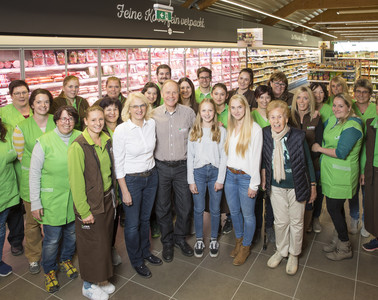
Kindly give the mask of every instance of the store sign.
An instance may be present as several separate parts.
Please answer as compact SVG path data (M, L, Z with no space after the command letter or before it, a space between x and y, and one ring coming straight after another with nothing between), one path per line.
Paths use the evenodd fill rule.
M240 47L259 47L263 45L263 29L261 28L240 28L242 29L237 29L237 45Z
M128 0L66 0L57 8L51 5L51 0L40 0L38 1L2 1L0 12L0 34L25 35L36 35L82 37L130 38L147 39L164 39L215 42L229 42L236 43L237 39L235 35L236 28L263 28L263 36L264 44L296 46L296 45L317 47L319 38L306 35L306 41L300 41L291 39L292 32L225 16L184 8L180 6L173 6L174 11L166 11L162 9L154 9L153 5L157 1L143 0L136 1Z

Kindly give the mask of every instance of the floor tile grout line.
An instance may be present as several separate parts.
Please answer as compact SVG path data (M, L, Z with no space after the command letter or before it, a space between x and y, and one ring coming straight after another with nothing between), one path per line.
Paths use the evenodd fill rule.
M120 287L116 289L114 293L109 296L112 297L118 293L127 283L131 281L130 279L125 278L126 280L126 282L120 286ZM118 276L124 278L124 277L117 275Z
M343 279L347 279L353 281L355 280L352 278L351 278L344 276L342 276L342 275L330 272L316 268L315 267L307 266L307 268L318 271L324 273L331 275L337 276L343 278Z
M170 298L171 300L181 288L187 281L192 275L200 266L203 262L209 255L208 253L205 257L195 268L184 281L173 294Z
M130 279L128 282L131 282L143 287L149 290L157 293L167 297L170 298L173 296L170 296L164 293L154 289L141 283Z
M263 289L267 291L272 292L276 294L284 296L289 298L293 298L291 296L274 290L272 290L266 287L258 285L258 284L253 283L246 281L244 281L244 283L250 285Z
M304 263L303 268L300 275L296 288L292 297L292 300L294 300L296 296L300 284L308 261L314 244L317 233L315 233L311 242L311 244L306 258ZM306 230L304 227L303 230Z
M9 284L4 285L1 289L0 287L0 293L1 291L1 290L5 288L16 281L17 280L23 277L15 273L11 273L16 276L16 278L8 283Z
M353 300L355 300L356 299L357 285L358 270L359 266L360 250L361 239L361 235L359 234L357 253L357 257L356 270L355 276L354 293Z

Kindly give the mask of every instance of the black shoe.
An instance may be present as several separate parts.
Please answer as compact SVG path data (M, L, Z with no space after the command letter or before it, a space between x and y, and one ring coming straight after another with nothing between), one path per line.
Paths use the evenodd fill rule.
M162 264L162 260L156 256L151 254L149 257L143 258L153 265L160 265Z
M172 261L173 259L174 253L173 246L169 245L164 245L163 248L162 257L164 261L168 263Z
M233 228L231 217L227 217L227 218L223 227L222 232L223 234L227 234L231 232Z
M18 246L11 246L11 252L13 256L19 256L23 254L24 253L24 249L22 245Z
M183 255L190 257L193 256L194 252L192 248L193 247L190 247L188 243L183 239L181 240L175 241L175 246L181 249Z
M261 229L256 229L256 231L255 231L252 243L255 244L259 242L261 238Z
M152 275L148 267L143 263L143 264L138 267L134 267L134 268L139 275L145 278L150 278Z

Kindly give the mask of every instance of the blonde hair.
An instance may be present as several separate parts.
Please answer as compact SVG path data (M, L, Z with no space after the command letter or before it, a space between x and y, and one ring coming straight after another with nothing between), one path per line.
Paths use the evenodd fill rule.
M340 93L336 95L335 94L334 100L337 98L339 98L343 100L345 104L350 109L349 112L345 118L340 118L339 121L340 124L344 124L348 119L350 117L355 115L353 108L352 109L353 104L353 100L351 96L349 94L345 93Z
M104 112L103 108L98 105L93 105L89 107L85 110L85 113L84 118L87 119L89 115L89 113L93 112L94 111L101 111L103 114Z
M129 94L121 113L122 120L125 122L129 120L130 118L130 108L131 104L134 100L135 99L141 99L146 105L146 114L144 118L146 120L150 119L151 115L152 108L151 107L148 99L145 95L140 92L134 92L130 94Z
M190 141L195 141L200 140L199 143L203 135L202 125L203 121L200 114L201 110L201 107L206 103L211 104L213 108L214 112L213 124L211 125L212 141L219 143L220 141L221 133L218 125L216 107L215 102L211 99L206 98L200 103L199 107L195 122L194 123L193 127L190 134Z
M289 119L290 115L290 110L286 102L281 100L276 100L269 102L269 103L266 110L266 114L268 119L269 119L269 114L274 110L278 108L282 109L284 111L284 115L285 113L287 119Z
M300 114L298 113L297 102L297 97L298 99L300 93L304 92L308 94L309 101L309 105L310 119L312 121L314 113L315 113L315 101L314 96L310 88L308 87L303 86L299 88L298 88L294 95L291 108L291 118L293 123L297 126L300 125L297 123L296 114L296 113Z
M235 94L235 95L231 97L229 103L228 118L227 137L225 143L225 151L228 156L229 145L230 147L230 141L232 134L236 127L236 122L235 118L231 115L231 106L233 101L237 101L244 106L245 112L241 129L236 147L236 154L240 155L243 159L245 156L245 154L249 146L251 139L251 135L253 124L253 120L250 113L249 109L249 105L247 100L244 95L239 94Z
M340 76L334 76L330 81L329 87L330 91L329 90L331 98L332 96L335 97L335 96L332 91L332 82L336 83L337 84L341 84L343 88L343 93L348 93L348 87L346 82L345 79Z

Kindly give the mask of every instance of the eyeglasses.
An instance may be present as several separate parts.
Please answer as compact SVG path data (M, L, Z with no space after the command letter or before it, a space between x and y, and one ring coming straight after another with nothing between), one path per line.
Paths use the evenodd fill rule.
M370 94L368 90L360 91L362 90L357 90L356 89L355 94L361 94L365 95Z
M210 76L204 77L201 76L200 78L199 76L199 80L209 80L210 78Z
M134 105L130 106L130 108L135 109L141 109L146 108L146 104L143 104L139 105Z
M286 84L284 83L280 83L277 81L273 81L273 84L277 87L282 87L280 88L285 87L286 87Z
M13 95L18 97L22 95L23 96L25 96L29 94L29 92L25 91L23 92L17 92L13 93Z
M64 123L70 123L74 122L74 118L72 117L68 118L64 117L59 119Z

